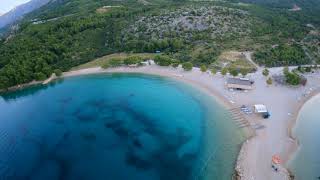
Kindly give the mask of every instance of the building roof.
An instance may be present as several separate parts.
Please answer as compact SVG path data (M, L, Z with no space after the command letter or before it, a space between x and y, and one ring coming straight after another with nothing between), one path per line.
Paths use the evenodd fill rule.
M268 112L267 107L265 105L261 104L256 104L255 106L254 104L255 111L258 113L264 113Z
M227 81L228 84L236 84L240 85L251 86L252 84L250 80L249 79L241 78L228 78Z

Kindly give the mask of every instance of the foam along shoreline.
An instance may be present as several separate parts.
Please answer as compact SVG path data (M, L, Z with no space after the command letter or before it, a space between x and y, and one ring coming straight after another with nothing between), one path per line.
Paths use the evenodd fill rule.
M254 90L246 92L230 91L225 88L225 82L226 78L221 75L217 75L213 76L209 73L203 73L198 68L194 68L189 72L185 72L182 68L162 67L155 65L150 65L135 68L126 67L122 67L107 69L103 69L99 67L85 69L63 73L63 77L75 76L88 74L105 73L141 73L157 75L177 79L198 87L217 99L223 105L228 108L234 108L243 105L252 105L258 103L266 104L271 113L270 119L264 120L255 116L251 117L246 117L251 125L261 125L265 128L254 130L256 135L250 138L243 144L238 157L236 168L237 179L280 180L290 179L290 175L285 165L296 150L298 146L298 142L291 137L291 128L295 123L299 110L306 101L319 92L320 88L320 84L319 73L307 75L308 82L307 86L294 88L274 85L266 86L266 78L262 74L262 68L255 73L247 75L256 82ZM274 154L279 155L283 161L279 172L275 172L271 167L271 159ZM270 68L270 74L277 74L282 72L282 68Z

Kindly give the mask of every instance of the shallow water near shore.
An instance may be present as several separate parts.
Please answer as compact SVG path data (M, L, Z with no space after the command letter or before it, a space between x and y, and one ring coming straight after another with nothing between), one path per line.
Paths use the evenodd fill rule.
M320 143L319 136L320 138L320 130L319 132L320 124L320 113L319 109L320 101L320 95L317 96L308 101L303 107L300 112L295 128L293 130L293 136L299 140L300 146L293 159L289 163L290 170L292 170L296 180L316 180L320 178L320 159L319 155Z
M190 86L177 81L162 77L138 74L99 74L66 78L52 83L47 86L37 86L5 94L0 100L0 179L88 179L92 180L109 179L166 180L209 179L230 180L234 170L234 166L241 143L244 139L244 135L236 127L226 109L216 102L209 96Z

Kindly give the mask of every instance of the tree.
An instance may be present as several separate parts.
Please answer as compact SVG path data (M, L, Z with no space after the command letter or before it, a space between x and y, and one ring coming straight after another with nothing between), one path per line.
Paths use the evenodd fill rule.
M193 64L189 62L186 62L182 64L182 68L186 71L188 71L192 70L193 66Z
M222 67L221 73L222 75L226 75L228 71L228 70L225 66L223 69Z
M265 49L259 50L253 55L255 56L255 60L259 62L259 64L263 64L267 66L268 67L275 66L294 65L305 64L310 63L310 61L305 54L304 50L303 50L302 46L297 43L294 43L290 45L286 44L280 44L276 47L268 49Z
M270 85L273 83L273 80L269 77L266 81L267 84Z
M269 74L269 70L266 68L265 68L262 73L263 75L267 77Z
M45 73L40 72L36 73L35 76L36 80L41 80L39 81L44 80L48 77L44 74Z
M182 40L178 39L173 39L171 43L172 50L175 51L181 49L183 47L183 43Z
M206 65L202 64L200 67L200 69L202 72L206 72L207 70L207 69Z
M60 77L62 75L62 71L59 69L55 69L54 72L56 76Z

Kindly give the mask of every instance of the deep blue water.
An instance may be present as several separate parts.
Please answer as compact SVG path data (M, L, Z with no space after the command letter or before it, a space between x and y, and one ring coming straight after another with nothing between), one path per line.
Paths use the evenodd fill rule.
M198 178L228 179L232 176L234 162L242 139L223 108L211 100L204 94L184 84L161 77L136 74L106 74L74 77L55 82L47 86L38 86L3 95L0 101L0 179L18 179L47 180L65 179L76 180L125 180L129 179L138 180L184 180ZM208 159L212 152L216 153L217 158Z

